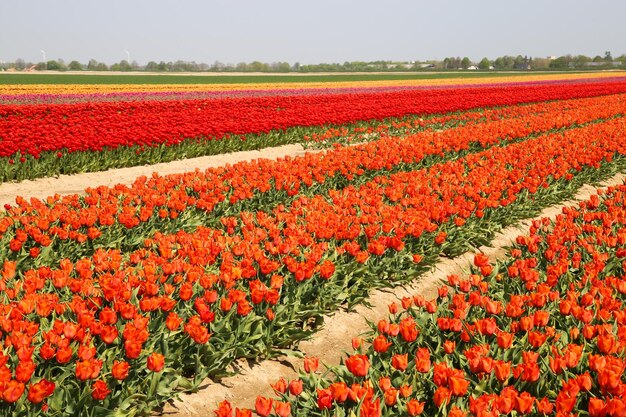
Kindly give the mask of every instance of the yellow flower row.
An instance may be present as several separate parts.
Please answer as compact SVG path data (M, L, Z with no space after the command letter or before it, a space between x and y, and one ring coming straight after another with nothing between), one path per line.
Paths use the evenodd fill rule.
M613 71L611 72L578 73L528 74L513 74L509 76L470 78L459 78L403 80L320 82L277 83L225 84L65 84L40 84L0 85L0 95L47 94L87 94L126 93L185 92L223 91L244 90L280 90L303 89L350 88L408 86L436 86L486 84L537 81L589 79L626 76L626 71ZM306 74L300 77L306 78Z

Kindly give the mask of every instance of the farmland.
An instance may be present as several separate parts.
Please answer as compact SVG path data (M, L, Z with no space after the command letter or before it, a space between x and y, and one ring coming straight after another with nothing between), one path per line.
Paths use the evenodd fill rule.
M25 85L42 84L51 85L84 84L92 85L105 84L196 84L200 85L223 84L288 83L310 83L368 81L382 81L450 79L482 79L521 76L517 73L449 72L447 73L418 73L386 74L382 73L372 74L320 74L286 75L267 74L255 75L210 75L194 74L190 75L156 74L127 74L121 73L110 75L105 73L95 74L86 73L50 74L0 74L0 85ZM543 73L543 75L554 74L554 72ZM567 72L573 75L580 74L573 72ZM532 75L539 74L535 71Z
M151 83L136 77L2 75L0 90L0 182L7 183L54 176L112 169L291 144L316 151L301 155L245 161L201 170L190 167L176 174L143 176L126 185L89 184L81 194L55 194L39 199L20 194L0 212L0 415L135 415L150 413L168 400L230 374L240 360L262 361L293 350L316 333L330 314L365 304L371 292L413 283L444 258L452 258L488 244L498 231L573 197L584 184L595 184L626 170L626 76L621 72L522 75L475 73L471 77L383 75L238 78L153 76ZM611 416L624 415L623 281L626 244L623 207L626 189L621 185L605 189L551 221L539 220L496 262L477 252L471 274L448 276L433 299L416 294L389 305L389 318L380 317L365 336L354 334L353 350L327 374L311 356L299 376L274 383L274 396L260 393L252 404L213 403L217 416L348 416L529 414Z

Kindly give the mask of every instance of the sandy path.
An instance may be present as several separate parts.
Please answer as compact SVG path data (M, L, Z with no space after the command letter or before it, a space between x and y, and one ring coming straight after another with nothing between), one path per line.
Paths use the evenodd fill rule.
M286 156L296 156L306 154L305 148L298 144L291 144L278 147L208 156L157 164L117 169L108 171L70 175L32 180L27 180L17 183L0 183L0 208L6 204L15 204L15 197L19 195L26 198L34 197L41 199L56 194L64 194L83 193L87 187L110 186L117 184L132 184L136 178L143 175L149 176L154 172L164 175L192 171L198 168L202 170L213 167L261 158L267 158L274 159ZM309 150L308 152L317 152Z
M360 306L352 313L341 311L326 317L324 326L311 340L300 343L299 350L309 356L318 356L322 363L333 365L338 364L343 352L352 352L351 339L368 330L367 320L376 322L387 317L387 307L389 303L414 294L423 294L427 299L435 296L442 280L451 274L467 274L473 259L473 253L468 253L452 259L442 258L432 271L426 274L412 284L387 291L373 291L368 300L372 308ZM208 380L198 393L180 395L180 399L172 401L155 415L173 417L190 417L211 416L220 401L227 399L236 407L245 407L254 409L254 402L257 395L272 396L270 385L282 377L288 379L296 376L296 370L302 367L302 360L284 357L273 360L266 360L254 365L241 360L237 365L240 374L223 379L219 384ZM490 247L481 247L480 250L494 260L504 255L506 246L511 244L517 236L528 233L531 219L505 229L496 235ZM544 209L538 218L547 217L553 219L562 212L563 207L588 198L596 193L597 187L586 185L579 190L574 200ZM620 184L626 179L626 174L619 174L601 184L603 187Z

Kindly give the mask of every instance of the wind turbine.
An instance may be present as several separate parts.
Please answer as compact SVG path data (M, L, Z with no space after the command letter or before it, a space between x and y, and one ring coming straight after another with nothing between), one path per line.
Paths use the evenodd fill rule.
M44 50L40 50L41 54L42 52L43 62L46 63L46 52Z
M127 60L130 65L130 52L127 50L123 51L125 52L127 56Z

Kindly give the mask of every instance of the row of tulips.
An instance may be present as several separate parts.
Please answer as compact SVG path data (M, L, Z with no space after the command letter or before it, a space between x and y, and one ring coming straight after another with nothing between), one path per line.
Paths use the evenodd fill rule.
M211 141L200 139L183 140L177 145L141 146L127 146L95 152L90 151L69 153L65 150L54 152L43 152L36 158L32 155L19 153L11 157L4 158L0 157L0 181L19 181L55 175L100 171L118 167L166 162L173 160L225 153L234 150L239 151L252 150L288 144L299 143L308 148L324 148L336 143L347 143L374 140L386 134L406 134L428 129L442 129L483 118L481 112L498 113L498 109L481 109L468 111L447 113L442 115L435 114L423 115L411 115L400 118L361 121L335 126L331 125L287 128L283 131L272 131L268 133L249 134L231 137L227 140Z
M472 79L425 80L395 80L379 81L308 83L216 84L177 85L121 84L103 85L26 85L0 86L0 104L22 105L27 104L67 104L71 103L131 101L208 99L242 97L305 95L386 92L403 90L469 87L502 86L521 84L538 84L542 85L572 83L623 80L624 74L587 73L589 74L577 74L576 78L566 78L562 75L555 78L553 73L550 77L525 76Z
M352 416L367 417L424 415L493 417L503 415L618 417L626 415L624 372L626 368L625 340L626 262L626 184L603 191L576 207L566 207L553 223L545 219L533 222L529 235L519 237L504 259L493 266L483 254L475 255L472 273L466 276L451 275L432 301L417 295L389 305L389 317L373 324L370 333L352 340L354 351L345 355L341 365L321 374L316 358L308 358L299 378L289 381L282 379L273 384L277 398L257 397L255 411L258 416ZM252 416L252 410L234 408L225 400L214 413L219 417Z
M397 85L362 87L333 87L329 85L324 88L298 88L261 89L213 90L187 90L180 91L170 90L147 92L142 91L134 92L119 92L114 90L106 93L86 94L18 94L0 95L0 105L67 104L103 102L134 102L157 101L188 100L198 100L257 97L316 95L378 93L432 88L432 87ZM549 83L563 83L563 81L547 82ZM499 84L504 87L508 84ZM450 84L447 88L454 87ZM603 79L607 82L612 80Z
M246 80L236 76L230 77L230 83L207 82L207 77L193 78L183 77L186 83L163 84L159 82L159 77L153 77L151 84L149 77L142 79L140 83L111 83L111 79L96 76L89 78L90 82L76 83L80 80L75 78L57 79L58 83L44 84L29 83L27 79L21 78L21 83L15 83L15 78L3 75L0 87L0 97L38 95L48 96L83 95L105 96L110 94L155 93L178 93L239 91L243 90L254 91L289 90L350 89L388 87L446 87L463 85L506 84L529 82L542 83L591 82L603 80L610 80L622 77L626 74L620 71L606 72L511 74L505 77L501 74L491 77L479 76L475 78L422 78L421 74L416 77L403 75L385 79L372 79L372 75L365 75L359 80L347 81L333 80L334 77L322 76L326 80L321 80L315 76L303 78L298 76L284 78L282 82L276 82L269 78L264 82L250 83ZM121 82L130 80L117 79Z
M0 321L3 348L0 367L1 415L38 415L44 413L87 416L141 413L171 397L177 390L195 387L206 375L221 375L233 359L270 354L277 348L288 347L309 334L312 325L341 302L358 302L370 288L400 282L430 265L440 252L453 253L480 241L503 224L535 214L540 207L571 195L582 183L599 179L626 166L626 120L618 118L568 131L543 135L523 142L490 149L419 170L379 176L364 184L330 192L328 198L303 196L268 213L260 210L223 218L222 228L200 227L192 233L154 234L136 251L98 250L91 256L28 269L19 261L5 261L1 268Z
M156 232L191 231L199 225L219 227L229 223L221 217L261 208L268 209L294 199L298 195L319 195L328 197L330 192L346 186L362 184L380 175L404 171L408 172L494 146L522 141L533 135L566 128L574 129L588 123L610 119L626 113L626 102L622 95L511 107L487 112L485 118L468 120L465 125L441 131L426 131L403 137L387 137L377 141L277 161L261 160L237 164L233 166L164 177L143 178L130 187L119 186L88 189L86 197L70 196L43 201L18 199L19 205L8 210L0 219L0 260L18 260L26 266L40 266L67 258L73 260L92 255L96 249L118 248L131 252Z
M426 90L413 90L379 93L302 95L298 96L256 97L203 100L178 100L154 102L108 102L45 105L0 105L1 172L6 172L2 181L18 178L42 176L159 162L187 156L246 149L253 145L241 139L241 135L275 132L268 138L281 136L276 133L290 128L352 123L357 121L420 114L442 113L481 107L581 97L588 97L626 92L626 81L620 80L546 85L510 85L506 87L491 87ZM15 170L9 166L21 162L29 169ZM156 152L144 153L141 158L142 150L156 148ZM224 142L213 146L204 146L212 142ZM272 142L254 145L266 146L276 144Z
M0 104L24 105L37 104L66 104L102 102L116 102L120 101L131 102L158 101L181 100L214 99L233 98L306 95L385 92L420 88L420 87L396 86L336 88L329 87L321 89L305 88L256 89L221 90L185 90L181 91L169 90L146 92L147 91L124 92L112 90L104 93L78 94L74 93L64 94L16 94L0 95Z
M304 137L303 145L313 148L321 148L336 147L336 144L352 144L375 140L388 136L404 136L416 133L428 129L438 131L467 124L509 118L520 118L543 113L548 117L556 104L562 112L579 111L586 107L598 107L601 99L607 98L610 102L621 95L615 95L578 99L569 99L550 102L531 103L516 105L474 109L475 110L447 113L443 115L412 116L386 119L382 122L370 121L362 124L346 125L331 127ZM554 128L561 127L560 117L552 117L557 120ZM580 123L584 123L581 119Z

